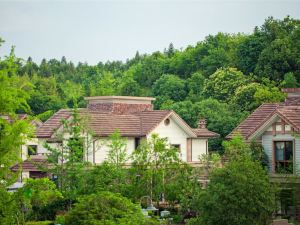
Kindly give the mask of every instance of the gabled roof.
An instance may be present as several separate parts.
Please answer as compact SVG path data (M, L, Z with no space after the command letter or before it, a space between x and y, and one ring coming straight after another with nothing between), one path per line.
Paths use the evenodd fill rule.
M106 137L113 133L117 128L123 137L139 137L146 136L160 124L165 119L171 116L175 118L187 133L193 137L213 137L217 135L213 132L211 132L206 129L205 130L198 131L198 129L193 129L188 125L174 112L170 110L150 110L133 113L124 114L106 113L88 109L78 109L79 113L82 117L82 118L86 118L87 126L91 129L95 136ZM37 131L37 138L53 138L55 131L61 127L61 121L70 118L73 112L69 109L60 110L56 113L43 124Z
M246 139L250 137L264 124L269 120L276 115L292 126L296 131L300 131L300 105L296 105L292 106L290 105L286 105L282 103L273 103L269 104L264 104L259 107L251 114L237 127L225 138L232 138L234 134L239 133Z

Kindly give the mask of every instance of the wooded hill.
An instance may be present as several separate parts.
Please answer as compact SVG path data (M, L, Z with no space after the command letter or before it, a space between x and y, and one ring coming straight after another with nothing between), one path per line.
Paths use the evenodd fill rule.
M117 61L89 65L85 63L79 63L75 65L64 57L60 60L54 59L47 60L43 59L39 65L33 61L31 57L26 60L15 57L13 49L10 55L0 60L0 71L8 71L9 76L14 77L14 84L25 90L28 106L24 105L17 111L25 112L45 120L51 116L54 112L62 108L73 107L75 103L80 107L85 107L84 96L114 95L143 96L156 96L155 107L159 109L173 109L193 127L197 126L197 122L200 117L207 119L209 129L221 134L221 138L212 142L210 148L222 151L221 141L238 123L263 102L275 102L282 101L285 96L279 90L283 87L298 87L300 80L300 20L287 17L282 20L278 20L270 17L259 27L255 27L251 34L234 34L220 33L208 36L194 46L189 46L183 50L178 50L171 44L162 52L156 52L142 55L137 52L134 58L129 59L125 62ZM7 91L3 96L8 96ZM4 88L0 92L5 92Z

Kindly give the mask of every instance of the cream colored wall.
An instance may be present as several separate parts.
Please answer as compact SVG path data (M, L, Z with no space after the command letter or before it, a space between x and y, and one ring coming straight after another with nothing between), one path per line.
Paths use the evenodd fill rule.
M31 145L38 145L38 139L36 138L30 138L32 139L27 139L25 142L25 144L21 146L22 154L22 160L26 160L28 155L28 146Z
M206 154L207 150L207 139L192 139L192 151L191 149L192 155L192 161L195 162L199 161L199 157L203 155L204 154Z
M187 154L186 156L187 148L187 138L189 137L183 129L178 125L174 119L170 118L170 123L166 126L163 120L148 136L147 134L147 138L151 138L151 134L155 133L159 135L159 137L165 138L169 138L168 139L169 144L174 145L180 145L181 152L180 153L181 159L186 162L187 160Z
M108 152L109 152L109 148L108 146L109 142L108 138L101 138L95 141L95 163L98 164L99 164L107 160ZM126 138L127 140L127 154L128 158L133 152L135 147L135 139L133 138ZM90 149L94 147L92 145L89 149L89 153L90 151L91 153L88 158L89 162L93 162L93 151L94 150ZM126 161L129 162L130 162L130 160Z

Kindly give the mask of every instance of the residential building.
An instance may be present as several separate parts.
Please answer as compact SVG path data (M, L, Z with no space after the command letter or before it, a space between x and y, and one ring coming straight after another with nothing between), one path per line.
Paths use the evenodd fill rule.
M267 157L269 170L271 174L300 174L300 88L288 88L283 90L283 92L287 93L287 97L283 103L271 103L263 104L259 107L226 137L231 138L238 133L244 137L247 142L254 141L258 143L261 143Z
M182 161L192 164L198 164L200 155L208 153L208 139L219 135L207 129L205 120L199 120L199 124L198 128L192 128L177 114L173 111L169 110L154 110L152 102L155 98L143 97L113 96L100 96L98 97L86 97L87 107L78 109L78 113L90 132L83 133L81 137L85 137L84 150L84 159L94 164L100 164L107 159L109 149L108 144L108 138L115 130L119 130L121 136L126 138L127 146L127 154L130 155L138 146L143 139L149 139L154 132L163 138L167 138L169 144L178 148L178 153ZM31 144L29 148L34 149L35 154L30 158L34 160L39 160L39 163L43 163L41 156L46 155L49 153L45 145L45 143L53 147L57 147L62 144L57 137L63 128L62 121L72 119L72 109L62 109L57 112L37 129L35 145ZM32 168L29 161L25 161L23 165L26 165L33 170L29 172L29 177L35 176L36 177L46 175L38 172L36 168ZM68 134L64 134L64 140L69 138Z

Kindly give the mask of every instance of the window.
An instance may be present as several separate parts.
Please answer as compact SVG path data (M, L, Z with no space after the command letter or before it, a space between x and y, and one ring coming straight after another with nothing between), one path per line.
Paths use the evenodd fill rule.
M276 141L275 143L274 141L275 153L275 169L276 173L293 173L293 142L291 141Z
M35 145L30 145L26 148L28 148L28 154L29 156L33 155L37 155L37 146Z
M135 138L135 149L137 149L139 147L140 143L140 138Z

